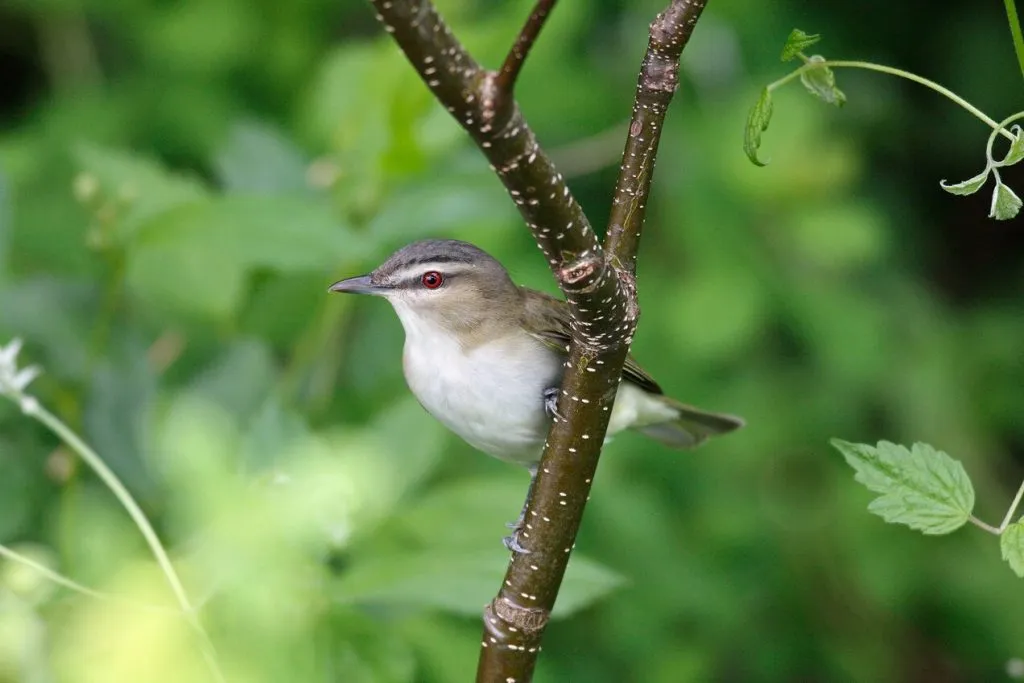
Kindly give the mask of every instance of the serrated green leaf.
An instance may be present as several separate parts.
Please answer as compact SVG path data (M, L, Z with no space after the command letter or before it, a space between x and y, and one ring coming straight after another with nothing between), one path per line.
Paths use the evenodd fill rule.
M781 56L782 61L789 61L795 58L804 50L820 41L820 34L808 34L798 29L794 28L789 35L783 49Z
M1024 131L1019 125L1015 125L1010 128L1012 134L1015 136L1005 157L998 165L1001 166L1009 166L1015 164L1024 159Z
M946 180L940 181L940 187L951 194L964 196L972 194L976 192L984 185L987 180L989 172L987 167L983 172L967 180L953 184L947 184Z
M846 98L844 93L836 87L835 75L830 67L824 66L825 58L819 55L814 55L808 59L808 68L801 73L801 81L809 92L827 103L840 107L845 104Z
M1016 217L1024 203L1008 186L1004 185L1001 181L997 181L996 186L993 191L989 217L998 220L1008 220Z
M881 440L876 447L833 439L832 443L856 472L855 479L880 496L871 502L868 509L891 523L901 523L930 535L945 534L956 530L969 520L975 499L973 487L961 463L926 444L916 442L910 450L903 446Z
M1019 577L1024 578L1024 518L1007 527L1000 536L1000 542L1002 558L1008 562L1013 570Z
M762 89L758 100L749 112L745 128L744 145L744 151L751 162L758 166L764 166L769 162L758 159L758 153L761 143L761 133L766 131L770 122L773 110L773 105L770 90L766 87Z

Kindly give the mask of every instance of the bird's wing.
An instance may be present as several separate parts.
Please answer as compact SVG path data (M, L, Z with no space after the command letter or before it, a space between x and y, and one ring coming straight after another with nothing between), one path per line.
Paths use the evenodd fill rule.
M523 325L533 335L549 347L563 355L567 354L571 337L570 325L572 315L566 302L539 291L521 287L525 300ZM624 365L623 377L649 393L662 394L662 389L648 373L629 354Z

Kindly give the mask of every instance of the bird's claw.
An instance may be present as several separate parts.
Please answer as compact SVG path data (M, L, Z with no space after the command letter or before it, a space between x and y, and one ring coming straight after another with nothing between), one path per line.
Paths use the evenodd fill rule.
M559 389L558 387L551 387L543 391L544 406L545 412L550 416L559 420L564 420L564 419L557 410Z
M521 554L528 554L531 552L522 546L519 540L520 535L527 526L525 521L530 502L532 499L537 473L537 466L533 465L529 469L531 479L526 498L518 517L514 522L506 523L506 527L512 530L512 534L503 538L503 543L506 548L514 553ZM558 389L551 389L545 392L545 406L549 405L548 404L550 393L552 401L557 394Z
M522 528L516 528L512 534L503 538L503 544L511 552L519 554L529 554L531 551L522 546L518 539Z

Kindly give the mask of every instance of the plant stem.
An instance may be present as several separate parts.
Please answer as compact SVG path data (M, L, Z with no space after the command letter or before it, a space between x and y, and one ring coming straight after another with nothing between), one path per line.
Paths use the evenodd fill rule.
M1010 524L1014 514L1021 501L1024 496L1024 483L1023 481L1005 516L1002 523L999 528L1000 535Z
M969 517L969 521L976 526L994 535L1000 536L1008 528L1017 509L1024 495L1024 482L1022 482L1000 526L995 527L983 521L972 515Z
M997 536L1001 534L1001 530L983 521L972 515L968 518L971 523L985 531Z
M34 399L22 400L22 407L25 414L38 420L73 449L100 478L112 492L126 510L142 534L168 582L185 618L200 637L201 649L217 681L225 680L217 662L215 653L208 635L198 620L182 583L163 545L149 521L131 494L112 470L108 467L94 450L90 447L71 429Z
M947 88L931 80L897 68L862 61L840 60L835 61L827 60L823 62L816 62L804 65L769 85L768 90L773 90L795 79L808 70L825 67L838 68L859 68L888 74L906 79L922 85L946 97L963 108L1011 141L1014 139L1013 135L993 119L966 100Z
M1016 9L1015 4L1015 0L1004 0L1008 20L1013 40L1015 51L1022 74L1024 77L1024 36Z
M87 444L58 418L40 404L34 404L27 413L31 416L35 417L75 450L117 497L139 529L165 575L182 610L187 613L192 613L193 609L182 584L162 544L145 515L130 493L117 476Z
M120 603L135 608L163 612L170 612L175 615L179 614L178 610L168 608L163 606L146 604L124 599L114 595L95 590L73 580L26 556L0 543L0 555L12 561L28 567L54 583L58 585L86 596L107 601Z
M986 147L986 157L988 166L998 179L999 175L998 167L1003 166L1003 163L994 159L992 155L996 134L998 131L994 130L990 135ZM1024 112L1018 112L1008 117L999 123L999 130L1005 130L1005 126L1019 119L1024 118ZM1011 137L1011 141L1016 139Z

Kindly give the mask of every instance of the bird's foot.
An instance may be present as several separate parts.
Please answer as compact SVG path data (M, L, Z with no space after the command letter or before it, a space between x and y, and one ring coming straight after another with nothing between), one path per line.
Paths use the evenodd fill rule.
M558 420L564 420L564 419L557 410L559 389L558 387L551 387L543 391L544 406L545 412L550 416Z
M519 540L520 536L528 526L525 521L530 502L531 501L535 485L537 473L537 467L535 463L529 470L531 479L526 498L518 518L513 522L505 524L507 527L512 530L512 534L503 538L503 543L508 550L518 554L528 554L531 552L522 546ZM552 399L557 393L558 389L551 389L545 392L545 404L547 407L548 399L548 394L553 392Z
M512 534L503 538L503 543L506 548L512 552L518 554L528 554L532 552L521 545L519 538L522 531L522 526L514 529Z

